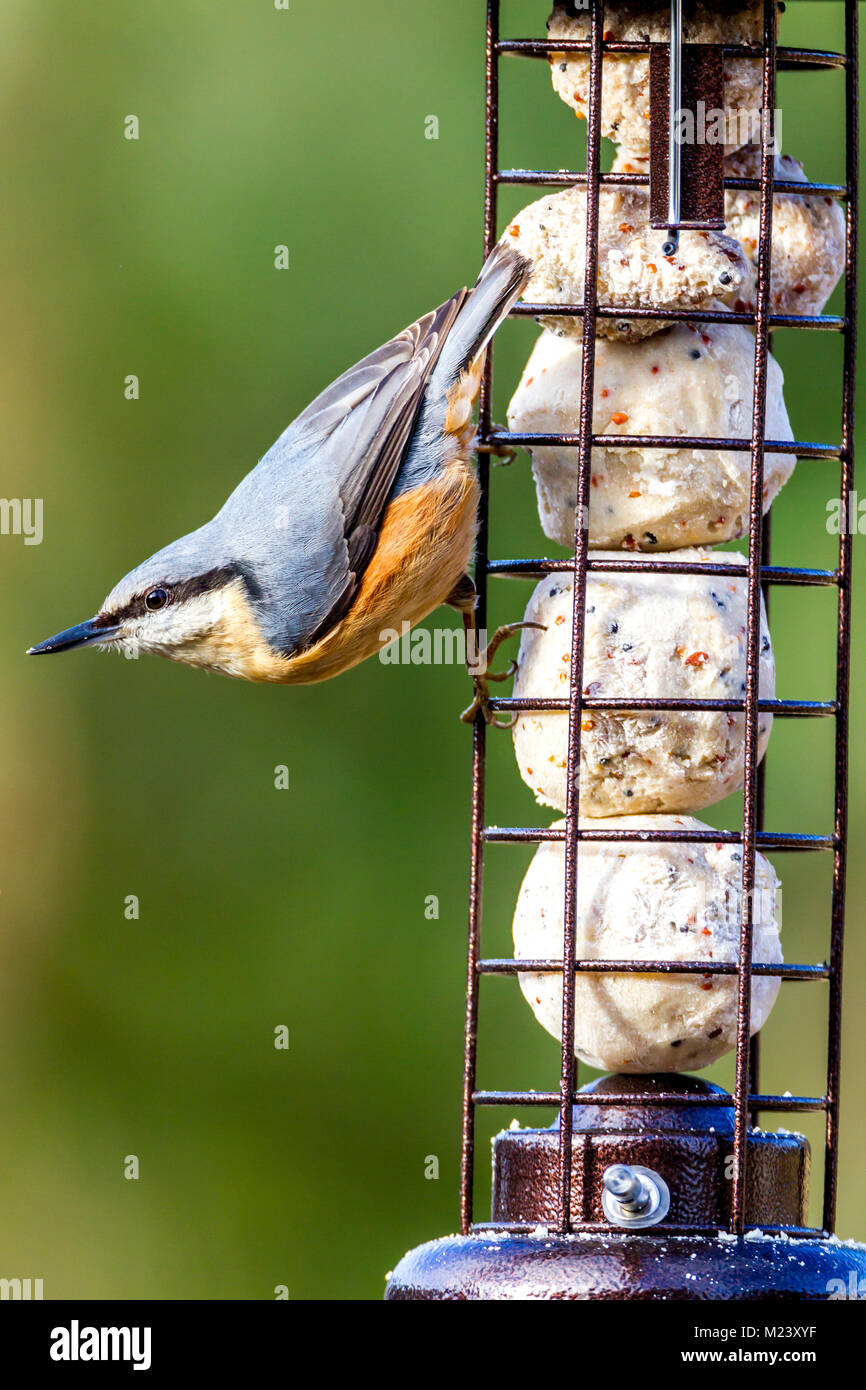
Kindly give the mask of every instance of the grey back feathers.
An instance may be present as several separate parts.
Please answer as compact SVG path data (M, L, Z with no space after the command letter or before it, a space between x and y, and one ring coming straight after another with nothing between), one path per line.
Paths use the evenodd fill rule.
M410 490L435 476L447 456L442 427L447 410L447 393L463 372L485 348L526 284L532 269L532 263L511 247L498 243L486 260L475 286L467 297L429 381L416 428L395 488L395 494Z
M305 649L341 620L349 608L376 546L389 499L435 477L448 455L443 436L448 390L484 346L526 282L530 264L510 248L499 245L489 257L472 292L461 291L355 365L322 392L283 433L257 466L244 478L212 521L157 553L123 579L106 601L106 611L113 612L156 583L178 584L209 572L234 572L244 578L264 635L274 650L289 654Z

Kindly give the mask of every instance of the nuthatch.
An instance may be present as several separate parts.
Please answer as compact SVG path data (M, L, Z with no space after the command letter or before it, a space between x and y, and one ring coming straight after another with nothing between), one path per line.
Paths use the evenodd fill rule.
M471 418L487 344L527 282L531 266L518 252L501 244L490 254L472 291L461 290L338 378L296 418L210 522L159 551L120 580L96 616L29 649L33 655L92 645L148 652L256 682L301 683L320 681L344 671L380 649L405 620L414 625L444 602L462 612L467 632L474 631L475 587L466 570L473 556L477 524L478 483L469 462L474 434ZM466 716L487 710L487 663L483 654L478 662L475 699ZM485 655L516 629L516 624L495 634Z

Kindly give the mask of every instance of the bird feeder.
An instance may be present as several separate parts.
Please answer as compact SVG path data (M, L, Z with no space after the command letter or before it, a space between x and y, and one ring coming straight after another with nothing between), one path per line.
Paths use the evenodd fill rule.
M837 565L831 571L772 565L763 490L767 454L837 462L843 510L853 488L856 282L857 0L845 0L845 53L778 47L776 0L758 0L759 37L751 41L684 43L682 0L671 0L666 39L616 37L601 4L558 7L585 24L576 38L502 39L498 0L487 0L484 249L487 256L497 241L497 197L502 185L583 189L587 217L582 299L571 303L522 302L513 314L583 322L576 430L545 433L494 428L491 410L492 350L481 383L478 461L482 498L476 574L480 627L485 627L488 579L509 576L568 581L572 598L568 697L511 696L491 701L498 712L568 714L565 822L558 827L490 827L485 817L485 722L479 714L473 728L471 850L459 1235L431 1241L404 1256L389 1279L387 1299L822 1299L836 1284L866 1278L866 1250L835 1238L840 1106L841 1001L845 891L852 536L841 527ZM619 700L620 707L665 712L677 707L725 713L742 720L742 826L734 831L617 828L609 819L600 830L581 813L581 748L591 714L616 708L616 700L586 686L587 585L597 575L684 576L698 573L740 578L745 602L744 689L730 700ZM646 189L661 254L675 258L681 232L725 227L725 190L752 190L760 202L753 305L628 306L629 320L745 325L754 342L754 394L748 438L598 432L593 409L598 331L624 314L621 304L599 302L599 216L602 191L627 185ZM480 1087L476 1064L481 980L488 975L519 976L530 964L525 958L491 959L482 950L482 880L487 844L558 845L565 858L561 953L530 962L535 978L554 978L561 993L561 1070L558 1090L487 1090ZM645 846L714 843L735 848L740 872L736 958L732 961L582 958L578 900L582 847L617 843L623 852ZM594 556L588 528L594 449L749 451L748 554L740 563L683 561L675 551ZM735 1083L731 1093L683 1071L630 1071L582 1084L575 1058L578 983L592 977L683 978L691 972L735 991ZM566 65L579 55L586 66L586 172L500 169L498 160L499 64L513 55ZM488 525L492 452L545 446L574 451L576 486L573 560L492 559ZM845 300L843 316L778 312L771 291L774 192L845 200ZM826 702L761 697L761 604L777 586L830 587L836 594L836 689ZM759 758L759 724L767 712L778 718L829 717L835 724L834 821L819 834L802 834L764 824L764 767ZM840 444L765 438L771 334L783 330L841 334L843 346ZM751 1037L753 985L762 978L827 985L827 1076L823 1095L762 1093L758 1036ZM829 942L815 941L819 964L754 962L755 886L761 851L832 856ZM773 132L777 73L840 69L845 73L846 172L845 185L779 181ZM756 178L730 176L719 144L683 145L673 135L682 109L724 103L725 61L747 57L760 62L762 119ZM649 153L642 171L600 173L603 77L609 63L630 54L649 58ZM491 1219L475 1218L476 1113L479 1107L524 1107L531 1123L499 1133L494 1142ZM822 1225L808 1226L810 1148L803 1135L759 1129L761 1116L819 1112L825 1118ZM532 1109L555 1105L559 1114L550 1129L531 1126ZM726 0L705 0L718 13Z

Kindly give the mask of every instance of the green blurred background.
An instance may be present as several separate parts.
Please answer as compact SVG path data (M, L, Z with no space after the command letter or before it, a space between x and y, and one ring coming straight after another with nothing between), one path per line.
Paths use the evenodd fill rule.
M468 687L459 668L367 665L332 683L303 690L246 686L148 658L136 663L88 652L46 662L23 659L25 646L92 613L118 576L158 547L206 519L298 410L341 369L476 275L481 251L484 3L323 5L201 0L6 0L0 20L4 496L44 498L44 544L3 536L2 863L0 870L0 1276L43 1277L46 1297L271 1298L280 1284L295 1298L375 1298L404 1248L456 1227L471 734L456 720ZM840 1233L866 1235L863 1002L866 803L861 780L866 679L855 661L850 888ZM585 129L553 94L543 62L502 62L502 166L581 167ZM769 757L768 818L775 829L827 831L832 825L832 724L778 720ZM483 981L479 1083L487 1087L555 1086L559 1047L536 1026L513 980ZM831 698L835 638L833 592L776 590L773 622L782 697ZM786 984L765 1035L763 1089L821 1092L825 1062L826 986ZM837 336L786 333L776 339L796 437L838 442L841 354ZM819 180L844 178L841 74L781 76L785 147ZM832 566L836 541L826 533L826 503L839 486L836 464L803 462L775 507L775 560ZM785 957L822 960L828 943L830 858L783 855ZM494 473L493 555L552 553L538 526L527 458ZM488 853L484 953L510 954L510 913L531 851L503 846ZM492 737L488 820L497 824L548 823L517 775L507 736ZM841 5L794 0L783 20L782 42L841 47ZM501 333L495 361L499 420L537 330L523 321ZM503 34L542 36L548 7L528 0L503 5ZM478 1213L489 1204L488 1140L511 1112L481 1114ZM493 618L519 617L530 586L495 581ZM857 563L856 650L866 607L866 563ZM508 189L500 211L508 217L533 194ZM708 812L714 824L735 824L737 800ZM275 245L289 245L291 269L274 270ZM274 767L289 766L291 790L274 790ZM124 377L140 376L140 400L124 400ZM140 117L140 140L122 138L126 115ZM290 1028L290 1050L274 1049L276 1026ZM140 920L125 919L127 895L140 896ZM136 1154L141 1177L125 1180L124 1158ZM424 138L427 116L439 117L439 140ZM439 920L424 917L427 896L439 897ZM820 1122L803 1125L820 1152ZM709 1074L729 1085L725 1063Z

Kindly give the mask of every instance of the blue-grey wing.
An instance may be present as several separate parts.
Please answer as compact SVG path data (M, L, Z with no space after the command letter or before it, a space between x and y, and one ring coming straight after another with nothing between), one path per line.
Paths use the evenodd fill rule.
M386 506L415 425L429 378L466 295L465 289L413 324L339 377L298 416L258 465L239 485L213 523L221 529L225 543L244 537L234 558L260 578L261 597L256 600L266 636L275 649L291 654L310 646L346 614L377 544Z

